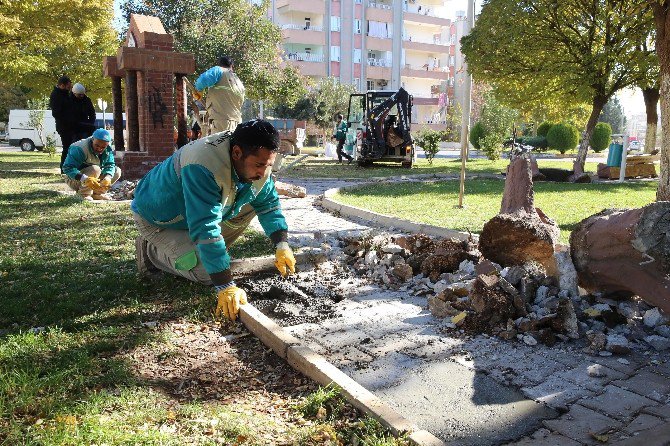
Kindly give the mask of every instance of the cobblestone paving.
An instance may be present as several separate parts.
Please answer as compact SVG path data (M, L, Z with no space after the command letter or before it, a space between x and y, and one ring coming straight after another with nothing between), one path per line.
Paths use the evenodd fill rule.
M571 344L558 344L551 348L540 345L534 347L486 336L455 337L443 332L441 322L428 312L425 298L411 296L401 291L391 291L357 280L352 284L349 298L337 305L339 317L320 324L306 324L287 328L291 333L306 342L315 350L422 428L430 431L449 444L464 445L586 445L599 444L632 445L644 442L645 446L670 444L670 354L649 352L607 357L585 355L578 347ZM329 236L371 230L364 222L357 222L331 215L315 205L316 197L328 189L354 184L350 181L313 180L305 181L287 180L307 188L308 197L303 199L283 199L282 205L290 227L290 241L296 245L318 247Z

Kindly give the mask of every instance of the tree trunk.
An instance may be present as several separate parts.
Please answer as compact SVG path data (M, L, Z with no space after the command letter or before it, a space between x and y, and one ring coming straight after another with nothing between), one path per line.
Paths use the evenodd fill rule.
M594 129L597 123L604 106L609 98L601 95L596 95L593 100L592 111L583 134L575 162L579 165L579 169L575 169L583 172L588 151L589 143L591 137Z
M643 88L642 91L644 99L646 112L646 119L647 125L645 139L645 153L652 153L656 146L656 137L658 118L658 114L657 110L660 92L658 87L651 87L649 88Z
M670 146L670 103L670 13L669 15L670 1L666 1L652 2L656 25L656 51L659 58L660 66L660 93L661 115L661 154L659 183L657 193L657 200L662 201L670 201Z
M652 305L658 306L666 312L670 312L670 239L666 235L670 230L670 202L656 202L642 208L629 210L608 209L582 220L571 233L570 242L572 259L578 274L579 284L588 291L596 291L626 296L637 295Z
M534 207L534 198L530 159L525 155L521 155L512 160L508 167L500 213L485 224L479 239L479 249L486 258L504 266L521 265L532 260L543 265L548 275L558 277L558 270L554 254L554 247L559 235L559 227L540 210Z

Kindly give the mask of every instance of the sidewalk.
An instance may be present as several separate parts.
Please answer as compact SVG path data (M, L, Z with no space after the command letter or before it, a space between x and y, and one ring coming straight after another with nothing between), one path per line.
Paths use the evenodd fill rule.
M516 341L507 341L484 335L455 337L443 331L442 321L429 314L425 297L411 296L402 290L393 292L357 279L346 285L349 298L336 305L337 317L320 323L294 326L287 329L413 422L450 444L465 445L517 444L522 445L559 445L606 444L667 444L670 434L670 354L652 351L621 356L589 356L571 343L560 343L551 348L540 344L532 347ZM344 181L290 181L307 188L308 198L281 200L289 224L291 244L318 247L324 242L332 246L331 257L338 256L335 237L373 230L377 234L382 231L363 222L346 220L325 212L315 205L315 198L329 188L352 184Z

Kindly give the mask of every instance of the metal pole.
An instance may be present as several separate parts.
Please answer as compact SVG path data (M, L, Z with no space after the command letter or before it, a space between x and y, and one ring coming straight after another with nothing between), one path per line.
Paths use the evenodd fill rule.
M470 125L472 77L464 63L465 74L464 89L464 97L462 107L461 143L461 156L467 157L469 153L469 148L467 144L468 134L468 129ZM468 35L474 26L474 13L475 7L474 0L468 0L467 25L463 35Z
M628 135L624 135L623 140L623 146L621 163L620 168L619 182L622 183L625 181L626 163L627 150L629 145L630 136Z
M465 144L462 145L461 150L461 168L460 175L459 196L459 200L458 207L463 209L463 201L465 189L465 179L466 161L467 157L466 155L465 148L468 144L469 133L469 129L467 126L466 129Z

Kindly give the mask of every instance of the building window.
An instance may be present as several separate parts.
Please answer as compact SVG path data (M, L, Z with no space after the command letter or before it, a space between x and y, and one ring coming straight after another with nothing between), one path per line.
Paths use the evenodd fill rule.
M354 33L357 34L361 34L362 31L361 26L361 20L359 19L354 19Z
M340 60L340 47L338 46L331 46L330 49L330 60L339 62Z
M311 28L311 18L309 17L305 17L305 23L304 30L307 30Z
M375 85L374 80L367 80L366 84L367 90L373 90L375 89Z
M454 56L450 56L449 59L449 66L454 66L455 64L455 58Z
M354 78L354 86L356 91L359 92L360 90L360 78Z
M353 56L353 62L356 63L361 63L361 49L354 49Z
M331 16L330 19L331 27L331 31L340 31L341 29L341 18L338 16Z

